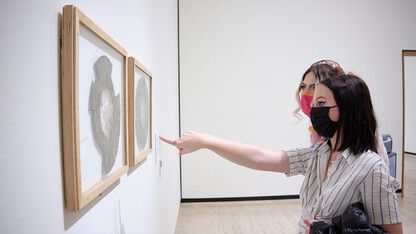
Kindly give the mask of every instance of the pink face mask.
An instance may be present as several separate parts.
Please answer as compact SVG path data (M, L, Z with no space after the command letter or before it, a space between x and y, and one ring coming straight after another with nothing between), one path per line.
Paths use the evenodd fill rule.
M310 117L311 108L313 99L313 95L312 94L308 94L304 93L303 95L302 93L300 100L301 104L301 108L304 114Z

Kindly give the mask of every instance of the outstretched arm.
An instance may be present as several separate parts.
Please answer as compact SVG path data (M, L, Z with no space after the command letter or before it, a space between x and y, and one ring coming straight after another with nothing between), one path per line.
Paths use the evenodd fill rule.
M196 151L203 148L208 149L228 160L235 163L255 170L272 171L285 173L289 173L289 161L286 152L281 150L277 151L269 150L255 146L238 142L231 141L214 137L206 134L202 134L188 130L181 138L174 140L168 139L160 136L160 139L178 148L179 150L179 155L182 155Z

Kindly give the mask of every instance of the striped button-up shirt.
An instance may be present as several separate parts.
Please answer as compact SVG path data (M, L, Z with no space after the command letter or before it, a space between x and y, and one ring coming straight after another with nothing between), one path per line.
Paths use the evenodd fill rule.
M299 222L299 233L304 233L305 226L303 219L314 219L331 223L331 219L342 214L349 204L357 202L362 202L369 219L370 224L376 225L400 223L401 221L399 205L395 192L399 186L399 182L388 174L388 169L379 155L371 151L364 152L360 155L355 155L348 149L341 153L332 164L331 169L328 174L328 178L324 181L324 177L327 169L327 164L330 157L331 149L327 142L317 143L314 149L308 148L286 151L289 159L290 167L290 171L287 176L297 175L301 174L305 176L300 193L302 208L301 218Z

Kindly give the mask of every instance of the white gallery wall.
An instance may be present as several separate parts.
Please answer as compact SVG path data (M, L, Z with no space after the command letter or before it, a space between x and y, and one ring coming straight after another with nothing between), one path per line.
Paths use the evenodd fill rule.
M181 131L193 130L232 140L244 142L271 149L291 149L309 145L308 120L305 116L300 122L291 114L297 107L294 96L304 71L314 62L323 59L331 59L339 62L346 72L354 72L365 80L370 89L375 110L379 123L380 132L391 134L393 141L393 151L398 153L397 176L401 182L402 145L402 49L416 50L415 12L416 1L335 1L321 0L317 1L227 0L179 0ZM294 195L298 194L303 177L286 178L283 174L255 171L232 164L208 151L203 150L181 157L183 198L208 198Z
M0 103L1 107L0 124L0 155L2 162L0 168L0 233L37 233L46 234L71 233L75 234L110 233L174 233L180 200L179 161L176 150L165 145L160 145L164 165L160 168L155 162L155 149L148 157L146 161L133 168L99 197L77 212L67 212L64 202L63 165L61 139L61 128L60 101L60 47L59 43L60 27L59 14L65 4L73 4L124 48L128 51L128 55L136 57L153 75L153 134L160 132L172 136L178 136L179 132L177 22L177 0L163 0L159 1L143 0L109 1L110 0L65 1L44 0L40 1L0 0L0 7L0 69Z
M416 92L413 91L416 89L416 55L410 56L404 56L404 69L405 105L405 146L404 151L411 153L416 154L416 110Z

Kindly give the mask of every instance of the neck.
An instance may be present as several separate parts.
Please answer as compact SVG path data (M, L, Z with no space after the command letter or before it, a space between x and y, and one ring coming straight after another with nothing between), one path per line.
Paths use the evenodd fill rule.
M337 139L337 134L336 132L332 138L330 138L331 146L331 150L330 161L335 161L337 158L342 152L341 152L337 150L335 150Z
M337 134L336 132L332 138L330 138L331 146L331 151L334 152L338 152L335 150L337 139Z

